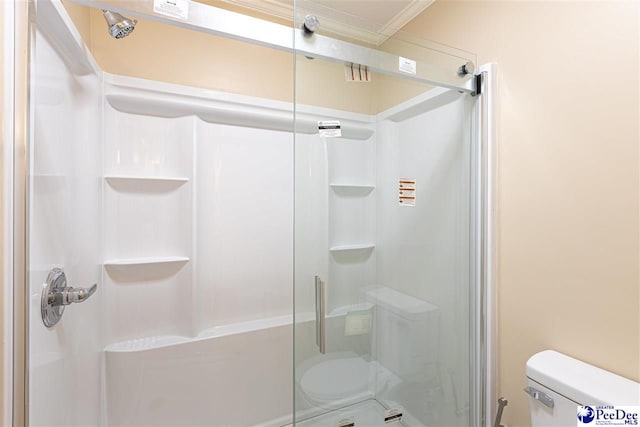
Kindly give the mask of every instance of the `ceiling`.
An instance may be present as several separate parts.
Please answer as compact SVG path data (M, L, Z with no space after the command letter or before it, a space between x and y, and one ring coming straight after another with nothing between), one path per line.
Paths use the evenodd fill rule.
M373 45L379 45L432 4L436 0L296 0L296 22L300 22L306 14L316 15L320 21L320 34L333 34ZM293 0L223 0L226 2L278 17L290 19L294 12Z

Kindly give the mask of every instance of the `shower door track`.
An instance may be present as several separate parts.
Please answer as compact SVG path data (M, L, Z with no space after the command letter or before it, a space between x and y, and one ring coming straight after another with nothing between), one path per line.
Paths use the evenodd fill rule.
M188 3L189 9L186 19L175 18L154 12L154 0L111 0L107 2L88 0L67 0L79 5L117 12L126 15L210 34L275 49L339 63L351 63L365 65L371 70L382 74L467 92L474 92L475 87L473 74L459 75L458 70L472 58L456 57L450 54L433 50L429 51L433 56L429 61L419 58L404 58L387 52L358 45L318 34L309 35L301 28L292 32L291 27L192 1ZM401 71L400 63L407 59L415 61L415 66L408 72Z

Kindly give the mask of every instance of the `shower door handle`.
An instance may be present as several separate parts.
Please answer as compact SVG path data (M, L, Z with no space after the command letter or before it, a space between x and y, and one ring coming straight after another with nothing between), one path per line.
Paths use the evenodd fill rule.
M321 280L319 276L315 276L315 291L316 313L316 343L321 354L326 354L326 331L325 327L326 313L326 286L325 282Z

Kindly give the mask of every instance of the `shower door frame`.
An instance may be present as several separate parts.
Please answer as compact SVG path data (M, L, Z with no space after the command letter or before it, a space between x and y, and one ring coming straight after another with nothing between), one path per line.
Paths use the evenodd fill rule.
M29 88L31 56L30 48L32 39L30 21L33 11L32 0L3 1L1 5L3 28L3 62L1 83L3 88L2 122L0 126L2 132L1 171L2 192L1 207L2 247L0 268L3 284L2 315L2 362L1 370L3 379L1 408L3 425L26 425L28 382L27 361L27 316L28 290L26 273L28 231L26 222L27 204L27 147L30 136L29 107Z
M68 0L69 2L88 7L112 11L137 18L197 31L256 45L303 55L338 63L350 63L367 65L371 71L433 85L459 90L470 93L475 91L475 78L472 74L458 75L458 68L466 63L467 59L459 57L460 61L453 70L440 64L427 63L417 58L413 72L400 71L398 67L400 56L354 44L318 34L307 34L301 28L297 29L219 8L196 2L190 2L188 17L184 19L176 18L154 12L154 0L112 0L105 2L98 0ZM446 53L434 51L444 59L453 56Z
M478 280L479 286L477 302L479 329L475 364L479 375L478 390L481 406L479 416L484 426L491 427L497 410L498 388L498 353L497 348L498 326L497 320L498 248L498 182L497 178L498 164L498 69L497 63L489 63L479 67L481 97L478 105L475 134L478 139L479 157L479 178L477 183L479 198L476 202L476 208L480 215L476 219L479 230L478 255L479 259Z
M4 423L11 425L28 425L28 392L29 370L27 364L29 330L26 305L28 301L27 248L29 233L26 222L28 194L28 142L30 138L29 105L31 46L34 38L35 14L34 0L2 1L4 27L3 42L5 47L2 81L5 94L3 102L2 191L2 260L4 324L1 332L4 343L2 372L4 377L3 390ZM497 399L496 302L497 268L497 70L495 63L480 67L480 89L475 131L479 141L480 157L478 187L480 197L476 200L479 256L478 281L480 287L476 301L479 336L474 345L477 357L472 362L478 374L476 391L481 405L478 415L484 426L491 427ZM477 91L475 76L459 77L456 70L438 70L438 63L419 68L428 70L427 74L408 75L396 70L397 56L319 35L310 38L303 35L303 31L198 3L197 8L232 22L227 32L216 30L210 23L197 19L181 20L153 13L152 0L129 1L117 0L107 6L114 11L133 16L295 53L303 53L341 63L345 61L366 64L374 71L471 93ZM68 1L99 9L108 5L89 0ZM266 34L280 34L277 42ZM282 37L284 29L289 35L289 41Z

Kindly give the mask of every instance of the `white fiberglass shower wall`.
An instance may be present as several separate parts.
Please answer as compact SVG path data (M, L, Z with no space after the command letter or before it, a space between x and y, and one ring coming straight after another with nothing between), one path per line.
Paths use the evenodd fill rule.
M29 281L27 414L30 425L174 425L242 426L329 425L353 416L359 425L385 425L385 411L402 409L398 422L408 426L474 425L479 400L472 342L477 339L474 229L477 149L472 126L478 100L465 91L421 86L416 94L366 114L306 101L283 102L104 73L92 58L62 5L57 0L38 0L32 48L31 134L29 147L28 276ZM97 282L97 292L82 303L68 305L58 323L48 328L42 322L43 286L52 268L64 269L70 287L87 287ZM318 134L318 121L339 120L342 137L325 138ZM326 312L318 318L315 275L327 281ZM327 352L319 352L316 332L322 324ZM414 182L416 190L398 191L403 181ZM298 85L309 83L298 73Z
M102 282L102 162L101 77L91 70L91 62L81 56L74 61L62 55L56 34L69 36L67 32L55 33L64 28L54 12L48 19L39 20L35 38L37 50L33 52L31 97L32 109L31 127L32 139L29 149L29 215L28 277L29 281L28 387L29 421L31 425L97 425L100 421L100 402L102 398L102 378L98 373L102 370L102 306L98 298L89 299L78 309L65 312L65 323L52 330L44 326L40 312L42 287L51 268L63 268L74 282L73 286L86 286ZM74 402L91 402L81 406ZM53 6L42 3L43 8Z
M31 425L286 425L291 418L292 292L292 193L293 163L292 108L289 104L103 74L83 48L82 42L60 3L39 2L36 46L34 52L34 114L30 184L30 279L31 283L29 381L29 421ZM52 267L63 268L72 287L98 283L98 292L82 304L67 306L61 321L49 329L43 325L40 312L42 285ZM256 345L261 351L248 351Z

